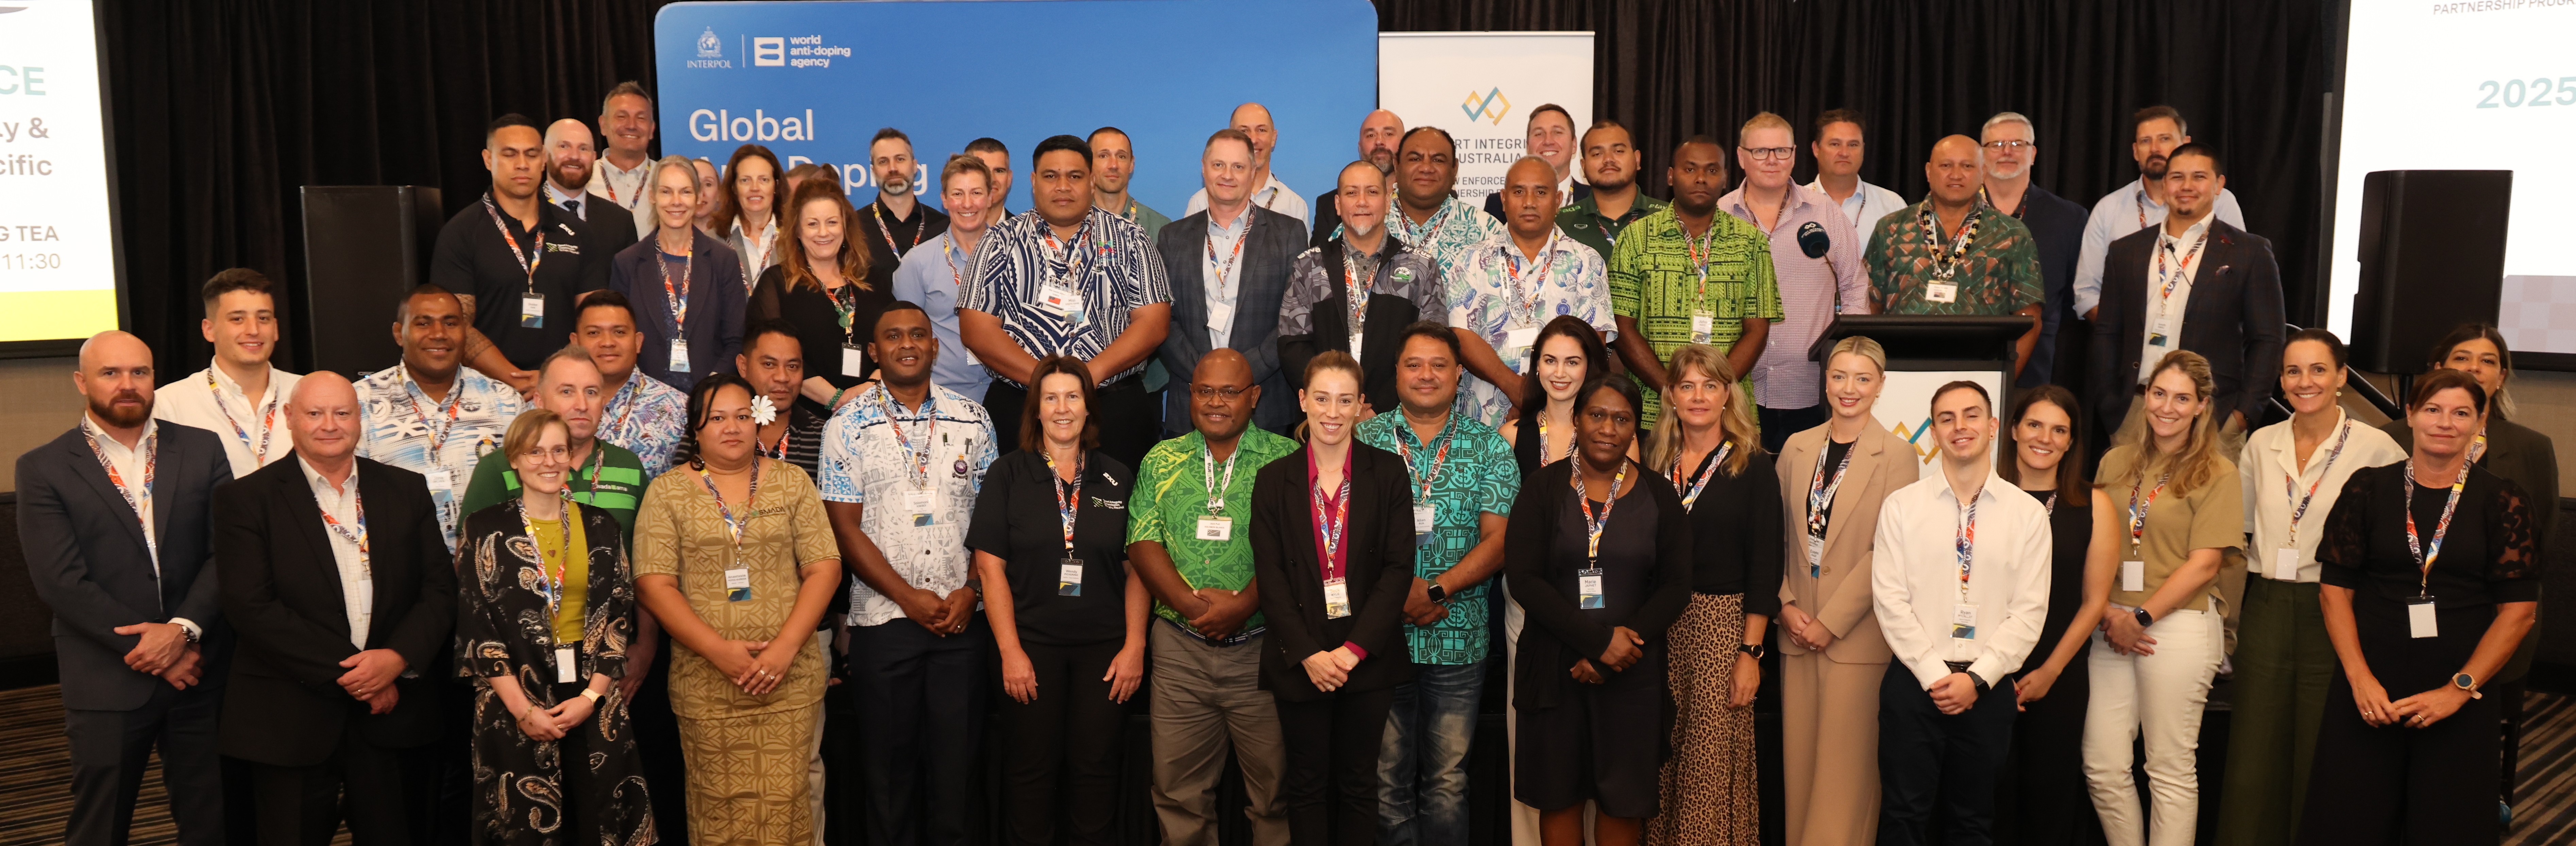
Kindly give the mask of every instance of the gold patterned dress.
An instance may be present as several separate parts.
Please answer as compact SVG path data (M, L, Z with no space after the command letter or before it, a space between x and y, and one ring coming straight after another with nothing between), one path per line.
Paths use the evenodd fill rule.
M725 639L757 641L773 640L789 618L799 592L801 567L840 556L815 485L799 468L766 458L758 460L757 490L747 508L741 503L724 503L743 527L738 545L723 513L699 472L684 465L658 476L648 488L635 522L635 575L671 575L695 614ZM830 675L820 639L808 638L778 686L766 695L749 695L731 683L711 661L673 639L669 683L671 704L678 718L688 779L687 804L692 844L802 843L812 841L807 769L813 747L814 717ZM728 589L726 570L746 569L748 589Z

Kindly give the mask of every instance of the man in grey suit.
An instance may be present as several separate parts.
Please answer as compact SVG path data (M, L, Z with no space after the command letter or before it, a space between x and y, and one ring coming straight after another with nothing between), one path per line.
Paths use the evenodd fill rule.
M219 669L226 651L209 542L209 511L214 488L233 479L225 448L214 433L152 418L154 371L152 350L132 334L113 330L93 337L82 346L73 381L88 403L78 427L17 459L19 529L35 590L51 610L71 754L73 807L63 842L78 845L124 843L149 755L158 747L172 816L182 844L213 844L223 839L223 806L216 738L221 692Z
M1264 388L1253 422L1274 431L1293 424L1298 415L1293 391L1287 383L1297 376L1280 372L1276 329L1291 267L1308 238L1298 219L1250 203L1254 188L1250 138L1231 127L1211 135L1202 152L1202 174L1209 207L1164 227L1155 240L1172 286L1171 330L1157 352L1170 373L1194 373L1200 359L1213 349L1230 348L1241 352L1250 364L1254 382ZM1187 392L1172 392L1166 398L1163 426L1167 438L1192 429Z

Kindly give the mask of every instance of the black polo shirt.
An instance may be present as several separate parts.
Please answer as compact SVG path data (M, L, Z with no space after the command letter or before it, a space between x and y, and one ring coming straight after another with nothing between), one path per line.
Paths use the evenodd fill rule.
M895 271L902 255L921 243L935 239L948 230L950 223L947 215L916 199L910 220L900 220L879 199L857 209L855 233L866 245L870 252L868 283L877 291L892 291Z
M592 238L579 219L541 198L537 203L540 222L537 233L524 229L516 218L485 205L489 192L469 204L444 224L433 250L429 280L475 301L473 326L492 341L515 367L528 371L568 342L576 316L574 300L580 293L605 288L610 254L591 245ZM532 288L546 298L541 326L521 326L522 298ZM521 254L534 266L533 282L518 258ZM519 250L515 255L509 239L515 239Z
M966 541L968 548L1004 558L1019 636L1026 642L1062 646L1097 644L1126 636L1125 618L1127 502L1136 478L1129 468L1097 450L1088 451L1082 475L1073 554L1084 562L1080 596L1059 596L1059 567L1066 556L1054 477L1043 454L1017 450L1003 455L989 468L976 503ZM986 584L987 595L1004 587Z

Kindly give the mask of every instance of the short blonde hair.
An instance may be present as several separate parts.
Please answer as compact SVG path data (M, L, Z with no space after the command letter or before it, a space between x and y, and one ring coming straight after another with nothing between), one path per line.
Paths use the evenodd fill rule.
M570 439L568 424L559 416L550 410L532 407L520 413L506 429L502 446L505 464L524 454L540 440L546 427L551 426L563 428L568 443Z
M1763 111L1746 120L1739 130L1738 142L1741 146L1750 132L1757 129L1774 128L1790 132L1794 143L1794 127L1782 117L1769 111Z

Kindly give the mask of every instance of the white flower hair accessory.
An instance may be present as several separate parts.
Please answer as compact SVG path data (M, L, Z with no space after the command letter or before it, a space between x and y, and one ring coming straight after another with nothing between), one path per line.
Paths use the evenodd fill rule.
M766 426L777 419L777 409L768 395L764 393L754 396L751 406L751 410L754 421L759 425Z

